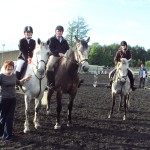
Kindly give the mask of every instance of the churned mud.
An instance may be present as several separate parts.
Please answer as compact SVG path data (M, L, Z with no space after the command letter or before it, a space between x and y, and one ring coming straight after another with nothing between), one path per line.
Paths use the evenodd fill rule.
M79 88L74 104L72 115L72 120L73 124L70 128L66 126L67 122L67 110L68 96L64 95L62 102L63 106L61 116L62 128L59 130L54 130L54 128L56 117L56 105L55 94L53 97L51 103L51 113L48 117L46 114L46 106L41 106L41 113L40 122L42 127L38 130L34 129L33 123L34 107L34 102L31 103L31 109L30 126L31 130L30 133L25 134L23 133L25 116L24 111L25 108L24 105L23 95L20 93L17 94L17 103L14 121L14 136L12 140L3 142L4 141L0 141L0 150L11 150L13 149L18 150L81 150L111 150L118 150L124 150L150 149L150 89L138 89L131 93L130 100L130 107L127 113L127 120L123 121L123 107L119 113L118 110L118 106L119 98L116 99L116 103L113 117L109 119L107 118L110 110L111 104L111 91L103 86L93 87L93 75L89 74L82 74L81 76L85 81L83 85ZM108 75L98 75L98 83L108 83ZM138 85L138 78L135 83Z

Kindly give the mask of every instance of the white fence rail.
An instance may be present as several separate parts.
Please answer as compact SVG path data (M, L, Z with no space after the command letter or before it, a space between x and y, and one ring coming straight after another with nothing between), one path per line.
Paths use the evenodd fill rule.
M94 65L89 65L89 69L88 72L92 74L108 74L108 72L109 74L108 69L110 69L110 68L102 66Z

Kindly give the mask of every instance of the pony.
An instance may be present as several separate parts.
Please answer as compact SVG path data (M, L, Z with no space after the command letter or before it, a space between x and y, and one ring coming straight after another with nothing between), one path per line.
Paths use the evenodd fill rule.
M79 40L75 35L75 41L76 39L74 46L67 51L64 57L60 58L56 64L55 68L54 66L55 85L56 96L57 106L56 111L57 109L56 125L55 123L54 129L60 129L61 127L60 118L60 114L62 109L62 105L61 102L63 94L69 94L69 98L68 109L67 119L68 121L67 126L69 126L72 124L71 117L72 110L75 97L76 96L79 83L79 70L82 71L87 72L89 68L88 60L89 48L88 43L90 39L90 37L85 40ZM50 102L52 95L54 92L54 90L48 89L47 102L47 114L50 114Z
M21 87L24 93L25 107L25 118L24 129L24 133L30 131L29 125L30 107L31 100L34 100L35 98L35 109L34 118L33 123L34 121L34 126L37 130L40 126L39 119L39 112L41 104L41 100L43 96L47 83L46 72L46 66L50 53L49 46L49 40L46 42L42 42L38 37L36 49L34 50L33 55L32 61L31 63L27 65L27 69L23 77L27 75L31 75L31 77L29 81L25 82L25 84Z
M130 87L130 81L128 76L128 72L129 64L131 60L132 59L127 60L126 58L121 58L120 62L117 63L117 67L116 72L114 78L114 80L112 84L111 95L112 93L112 107L110 112L108 116L108 118L112 118L110 117L112 116L115 103L115 99L116 95L120 95L120 101L121 99L119 108L120 109L122 101L123 99L124 105L124 111L123 120L126 120L126 114L127 106L129 99L129 95L131 90Z

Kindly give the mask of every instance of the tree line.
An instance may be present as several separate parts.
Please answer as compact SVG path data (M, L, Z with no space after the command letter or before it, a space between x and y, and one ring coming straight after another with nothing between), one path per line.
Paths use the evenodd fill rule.
M98 43L93 43L90 45L89 62L92 66L93 65L107 66L112 67L115 65L114 62L114 58L118 49L120 45L115 43L110 45L101 45ZM75 38L75 34L79 39L86 39L87 37L88 31L90 31L90 29L83 17L78 17L77 20L73 20L73 21L68 23L69 26L67 30L67 34L65 38L66 38L70 46L72 47L75 41L74 36ZM144 47L136 45L137 46L132 46L128 45L128 47L130 50L132 54L132 60L131 67L139 67L142 63L146 65L146 67L150 68L150 49L147 50L146 51Z
M103 45L103 46L98 43L93 43L90 47L89 62L90 64L95 65L101 65L110 66L110 67L114 66L114 58L118 49L120 46L119 44ZM142 63L146 65L146 67L150 67L150 50L149 48L146 52L145 48L137 45L132 47L129 44L128 47L130 49L132 56L132 60L131 67L139 67Z

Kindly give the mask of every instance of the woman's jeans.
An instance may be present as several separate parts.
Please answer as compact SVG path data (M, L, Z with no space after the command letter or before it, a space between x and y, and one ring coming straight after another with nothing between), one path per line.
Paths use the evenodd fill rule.
M16 98L2 98L0 101L0 136L3 136L3 139L7 139L7 138L11 137L12 133L13 125L13 121L15 109L16 103Z

